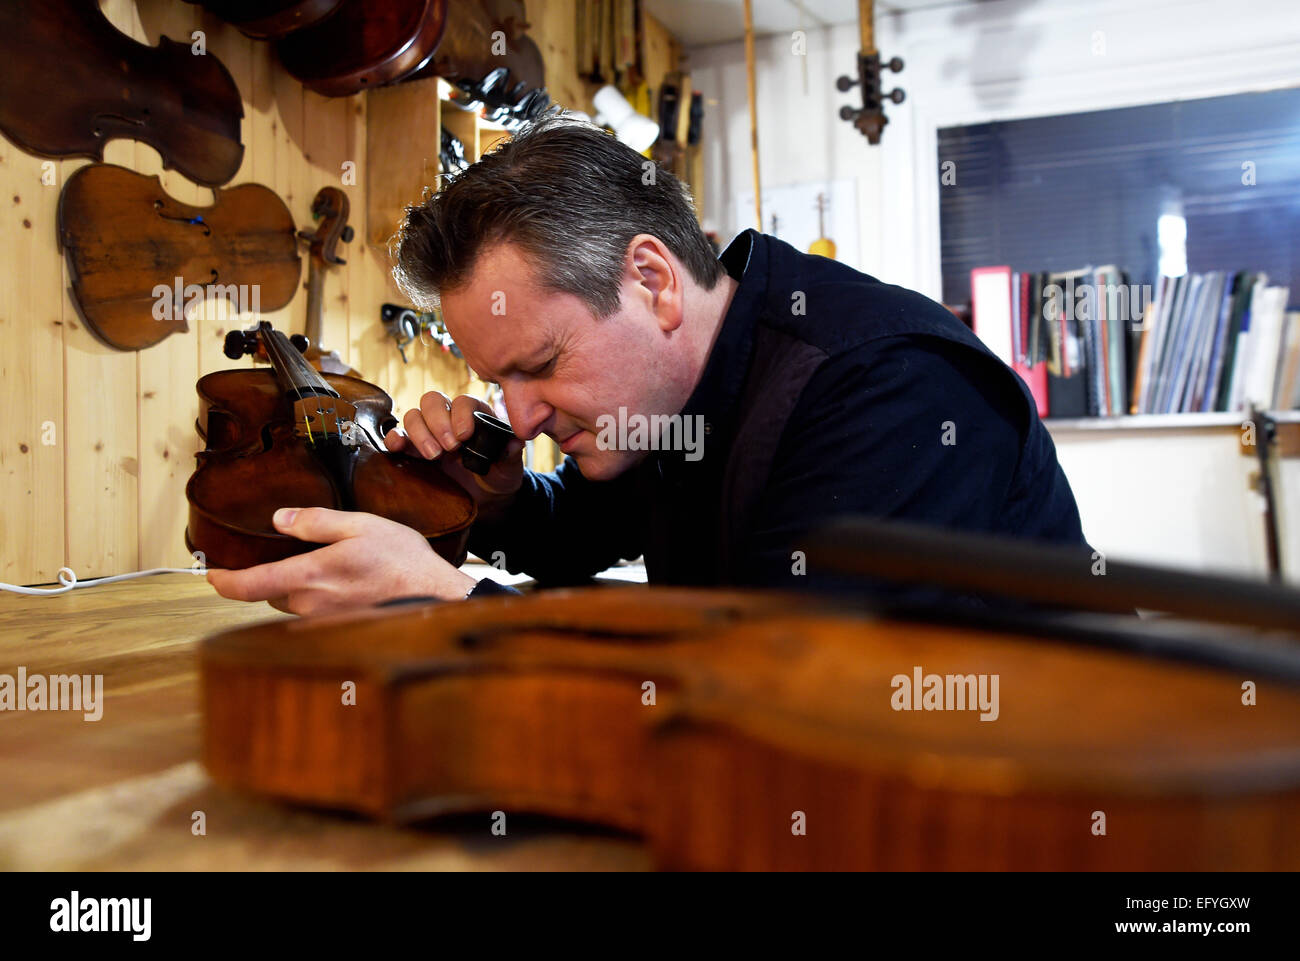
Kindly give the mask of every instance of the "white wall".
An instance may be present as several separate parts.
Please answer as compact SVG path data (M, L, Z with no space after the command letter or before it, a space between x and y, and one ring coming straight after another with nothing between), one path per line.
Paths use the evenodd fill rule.
M838 104L852 102L853 96L834 90L836 77L854 70L858 35L855 27L808 31L806 58L793 55L790 35L759 38L756 43L760 170L764 188L802 183L849 179L856 180L860 254L855 268L871 272L881 259L881 232L878 224L883 158L852 125L837 118ZM753 191L744 43L730 43L688 50L693 85L706 99L706 121L702 137L704 156L704 227L716 231L723 243L744 228L756 226L751 213L744 221L736 221L734 197ZM802 68L806 62L808 93L804 93Z
M1108 557L1153 564L1244 575L1264 575L1268 569L1262 496L1252 482L1259 472L1256 457L1242 455L1240 425L1128 429L1095 426L1083 429L1058 424L1051 427L1060 463L1071 482L1089 543ZM1287 578L1300 584L1300 460L1285 460L1274 471L1281 553Z
M760 161L765 186L852 177L857 180L860 270L939 298L941 287L939 244L939 189L956 189L939 185L936 132L940 127L1300 86L1300 1L1284 0L989 0L877 17L876 41L883 58L899 55L907 62L902 74L885 73L885 88L902 85L908 97L903 105L885 105L890 121L877 148L838 116L839 105L859 102L857 91L842 95L833 85L837 75L853 72L858 38L855 24L808 33L808 93L789 36L762 38L757 42ZM1256 498L1246 487L1249 464L1234 453L1232 432L1125 431L1107 433L1055 430L1060 457L1078 498L1090 542L1111 556L1241 572L1265 569ZM693 84L706 96L705 153L705 225L725 240L753 222L736 222L732 196L752 190L743 43L689 49ZM1300 465L1289 463L1283 473L1287 542L1295 569L1300 566Z
M903 105L885 105L890 121L877 148L838 116L839 105L860 102L856 90L844 95L834 88L836 76L854 72L858 35L855 24L809 32L807 44L808 92L804 93L800 61L788 36L763 37L756 42L761 177L770 186L849 177L857 178L862 262L851 266L936 297L941 289L939 260L937 128L951 125L1066 113L1300 85L1300 4L1295 0L994 0L878 16L875 39L883 57L900 56L907 62L902 74L885 73L885 87L903 86L908 98ZM705 167L705 225L725 240L753 222L736 223L731 197L752 189L744 46L737 42L687 50L693 82L709 102L703 136Z

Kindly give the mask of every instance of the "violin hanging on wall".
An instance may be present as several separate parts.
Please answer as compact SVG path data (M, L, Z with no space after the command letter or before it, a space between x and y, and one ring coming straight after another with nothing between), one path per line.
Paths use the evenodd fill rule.
M185 492L191 509L185 537L188 550L202 552L208 567L240 569L285 558L320 547L280 533L271 522L275 511L285 505L371 512L417 529L439 554L458 567L465 559L469 528L477 513L472 499L431 460L386 451L381 438L397 424L390 397L377 386L352 377L317 372L304 360L305 337L287 337L263 320L254 331L230 331L224 350L234 360L250 353L270 362L271 368L225 370L203 376L196 384L201 403L197 429L206 443Z
M199 4L223 20L233 25L248 37L261 40L275 39L312 25L329 16L342 4L343 0L185 0L193 4Z
M540 116L552 103L545 89L545 67L541 51L525 31L528 25L522 0L481 0L477 3L456 4L449 8L445 33L429 64L403 78L403 82L438 76L448 81L459 93L458 99L466 109L475 109L479 103L485 107L485 119L511 128Z
M427 64L441 40L447 24L448 0L386 0L382 4L367 0L345 0L328 17L307 28L293 32L276 42L276 51L286 70L311 90L328 97L344 97L401 79Z
M102 13L96 0L8 0L0 5L0 131L21 149L39 156L102 159L106 142L123 138L143 142L160 152L164 168L177 170L193 182L212 187L227 183L238 172L245 149L239 139L243 107L237 86L226 67L210 52L196 57L188 45L162 37L157 48L142 44L116 29Z
M860 49L857 58L857 78L844 75L837 78L836 87L841 92L848 92L855 86L859 86L862 97L862 106L856 108L847 104L841 107L839 114L842 120L851 122L868 140L871 145L879 145L885 125L890 121L884 110L885 99L897 104L902 104L906 96L902 88L895 88L885 95L882 85L882 71L885 67L896 73L904 69L904 61L896 56L883 63L874 42L874 0L859 0Z
M323 310L323 297L325 274L330 267L346 264L337 252L339 244L352 242L354 232L348 221L350 206L347 196L340 188L325 187L317 192L312 205L312 214L319 224L313 232L299 231L298 237L309 245L306 317L305 331L309 346L304 355L314 368L322 372L360 377L359 373L345 363L336 351L327 351L322 346Z
M72 298L85 325L104 342L118 350L137 350L153 346L175 331L187 331L186 306L207 298L227 297L238 310L274 311L288 304L297 289L301 268L294 219L281 199L270 189L254 183L213 190L214 204L200 208L178 202L165 192L158 177L143 175L117 165L95 164L81 168L69 178L61 194L58 211L58 237L68 262Z

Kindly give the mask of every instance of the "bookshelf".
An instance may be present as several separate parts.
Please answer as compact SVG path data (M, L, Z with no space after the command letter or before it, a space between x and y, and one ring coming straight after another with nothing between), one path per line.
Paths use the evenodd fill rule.
M1101 431L1134 430L1142 431L1229 428L1238 428L1249 416L1246 411L1226 412L1125 415L1114 417L1046 418L1042 422L1052 431ZM1268 411L1269 416L1280 424L1300 424L1300 410Z
M1106 556L1193 570L1208 570L1259 578L1267 576L1268 563L1257 448L1244 446L1241 425L1248 415L1239 411L1044 420L1076 499L1088 542ZM1278 425L1272 470L1277 511L1276 519L1285 578L1300 585L1300 410L1268 412Z

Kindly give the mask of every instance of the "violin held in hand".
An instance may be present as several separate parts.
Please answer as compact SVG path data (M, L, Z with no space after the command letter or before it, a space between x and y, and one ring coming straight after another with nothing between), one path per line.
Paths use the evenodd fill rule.
M238 569L278 560L319 547L277 532L271 520L278 507L319 507L370 512L416 529L440 555L456 566L464 561L469 528L477 513L471 497L432 461L387 452L380 439L397 424L390 397L377 386L349 376L317 373L302 357L306 338L289 338L263 321L256 330L230 332L225 351L233 359L252 352L269 361L272 367L219 371L199 379L200 411L197 428L206 445L185 491L191 508L185 542L190 550L201 552L208 567Z

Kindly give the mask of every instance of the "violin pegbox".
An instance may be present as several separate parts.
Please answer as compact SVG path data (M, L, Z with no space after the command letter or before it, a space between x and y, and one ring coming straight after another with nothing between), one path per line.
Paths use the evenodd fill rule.
M230 360L237 360L249 354L256 354L258 347L258 341L256 329L248 330L232 330L226 334L223 347L223 352Z
M237 360L247 355L252 355L257 359L266 361L265 348L258 336L258 326L247 329L230 331L225 336L223 352L230 359ZM287 339L299 353L305 353L310 345L308 338L301 334L292 334Z

